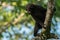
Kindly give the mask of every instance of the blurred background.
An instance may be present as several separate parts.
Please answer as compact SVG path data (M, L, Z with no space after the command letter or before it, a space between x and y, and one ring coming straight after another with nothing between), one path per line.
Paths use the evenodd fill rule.
M47 8L47 4L48 0L0 0L0 40L30 40L35 37L33 35L34 26L35 22L33 18L27 13L26 8L25 8L28 3L32 3L43 6L45 8ZM55 0L56 13L55 11L54 15L52 19L51 28L51 33L52 33L56 34L60 39L60 0ZM40 30L39 32L41 32Z

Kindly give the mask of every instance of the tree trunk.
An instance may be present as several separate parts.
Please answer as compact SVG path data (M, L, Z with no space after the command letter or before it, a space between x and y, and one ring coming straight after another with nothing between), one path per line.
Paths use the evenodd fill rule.
M44 24L44 28L42 28L42 31L39 37L36 37L35 40L46 40L52 38L57 38L57 36L55 34L51 33L50 32L51 26L51 22L54 12L53 8L54 9L55 0L48 0L47 10L46 15L45 21Z

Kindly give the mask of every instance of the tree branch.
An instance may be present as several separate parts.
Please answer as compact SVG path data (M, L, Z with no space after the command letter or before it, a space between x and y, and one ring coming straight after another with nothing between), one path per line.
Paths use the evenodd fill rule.
M54 9L53 11L54 7L54 0L48 0L47 10L46 15L45 22L44 23L44 27L47 28L43 31L50 33L51 23L51 22L53 15L54 11L53 13ZM44 29L44 28L43 27L43 29Z
M55 38L57 38L56 35L52 36L51 37L52 33L50 33L51 26L51 22L53 21L51 21L54 14L54 5L55 7L54 3L55 5L55 0L48 0L47 10L46 15L45 21L44 24L44 28L42 28L42 34L44 38L44 35L46 39L54 37ZM45 30L45 28L46 28L46 29Z

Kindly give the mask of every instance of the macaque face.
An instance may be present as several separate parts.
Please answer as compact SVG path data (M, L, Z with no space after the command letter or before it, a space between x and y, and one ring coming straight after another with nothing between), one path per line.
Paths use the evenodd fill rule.
M27 4L26 7L27 12L30 14L33 12L34 12L35 6L34 4ZM31 11L31 9L32 9L32 10Z

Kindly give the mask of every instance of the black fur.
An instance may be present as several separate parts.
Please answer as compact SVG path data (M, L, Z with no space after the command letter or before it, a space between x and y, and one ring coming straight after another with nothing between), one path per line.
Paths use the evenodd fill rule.
M46 9L41 6L33 4L28 4L26 7L27 12L33 17L36 22L35 25L34 32L34 36L38 36L37 35L38 30L42 28L45 20L46 13L47 9Z

